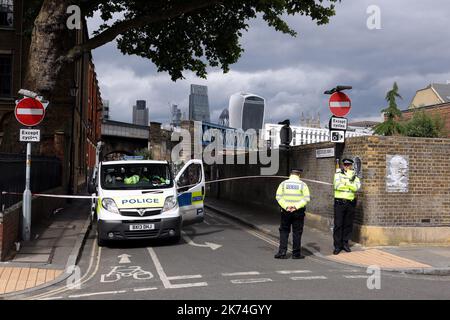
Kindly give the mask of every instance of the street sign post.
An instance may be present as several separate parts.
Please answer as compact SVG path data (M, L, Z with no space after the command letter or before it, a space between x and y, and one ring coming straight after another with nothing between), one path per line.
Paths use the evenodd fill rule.
M18 122L25 126L31 127L37 125L44 119L45 113L45 109L42 103L36 99L30 98L24 98L17 103L15 110L15 115Z
M347 131L348 121L346 118L334 117L334 116L330 118L329 129L332 130L340 130Z
M340 92L335 92L330 96L329 103L329 108L332 114L337 117L343 117L347 115L350 111L351 107L351 101L349 97L344 93Z
M40 142L40 130L36 129L20 129L20 141L23 142Z
M40 131L32 129L20 129L20 141L27 141L26 156L26 174L25 189L23 195L23 208L22 239L29 242L31 234L31 198L32 196L30 188L31 164L31 142L40 142ZM38 95L28 91L27 93L35 95L32 97L26 97L16 102L15 112L15 116L18 122L25 126L30 127L36 126L44 119L45 113L45 106L39 101L33 97Z
M330 133L330 138L331 142L340 143L344 143L345 141L345 131L333 130L331 130Z

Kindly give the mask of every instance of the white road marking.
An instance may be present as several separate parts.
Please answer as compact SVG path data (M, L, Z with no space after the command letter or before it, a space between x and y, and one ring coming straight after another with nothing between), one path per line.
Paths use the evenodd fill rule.
M39 300L55 300L62 299L64 298L59 296L57 297L53 297L43 298Z
M189 279L202 278L202 276L200 275L182 275L180 276L173 276L166 278L169 280L178 280Z
M244 284L257 283L268 282L272 282L273 280L269 278L257 278L255 279L238 279L232 280L230 281L234 284Z
M369 275L344 275L344 278L351 279L363 279L363 278L365 279L369 277Z
M204 222L205 224L210 225L210 224L205 218Z
M192 239L183 232L183 238L189 245L197 247L208 247L212 249L212 250L216 250L223 246L221 245L209 242L205 242L205 244L199 244L195 243Z
M129 259L131 256L127 254L121 254L123 255L119 255L118 258L120 259L119 264L126 264L131 263L130 259Z
M296 277L291 277L291 280L314 280L323 279L327 279L327 277L325 276L300 276Z
M166 274L153 248L147 248L147 249L154 264L158 274L163 284L166 289L181 288L191 287L206 286L208 285L207 282L192 283L182 284L178 284L174 285L170 283L170 279ZM182 276L185 277L187 276Z
M159 289L155 287L151 287L149 288L137 288L133 289L134 292L138 292L149 291L155 290Z
M171 288L174 289L181 288L198 287L206 286L209 284L206 282L197 282L199 283L195 283L177 284L171 285Z
M114 294L112 295L118 294L125 293L128 291L124 290L119 290L121 291L111 291L99 292L83 294L75 295L70 295L67 297L71 298L75 298L86 297L100 295L107 295Z
M90 262L88 268L86 272L83 276L78 282L73 284L75 286L81 285L85 283L91 279L98 271L100 262L101 254L101 247L99 247L94 243L92 247ZM47 297L49 297L54 294L57 294L72 290L66 287L59 288L51 291L49 291L26 299L41 299ZM89 276L89 274L90 270L93 265L95 256L97 260L95 268L93 272L94 273ZM95 248L99 248L98 249L97 255L95 255Z
M277 273L282 274L289 274L306 273L310 273L313 271L309 270L282 270L280 271L276 271Z
M257 271L252 271L248 272L243 272L227 273L222 273L222 276L238 276L253 275L257 275L261 274Z

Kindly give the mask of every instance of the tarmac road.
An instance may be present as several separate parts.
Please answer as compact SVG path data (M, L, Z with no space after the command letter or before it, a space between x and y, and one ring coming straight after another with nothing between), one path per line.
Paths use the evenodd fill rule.
M306 259L300 260L287 259L279 260L273 258L278 244L266 236L206 209L206 222L185 228L184 237L178 244L170 244L159 241L132 242L118 243L109 247L98 247L95 240L96 232L92 231L83 250L80 262L79 283L73 277L68 279L69 284L79 284L78 288L68 288L66 283L57 285L29 294L26 299L72 300L77 299L133 299L166 300L170 299L209 300L214 299L238 300L293 299L297 300L314 299L450 299L450 277L408 275L397 273L382 272L379 280L380 288L369 289L368 284L377 284L366 269L351 267L316 257L304 252Z

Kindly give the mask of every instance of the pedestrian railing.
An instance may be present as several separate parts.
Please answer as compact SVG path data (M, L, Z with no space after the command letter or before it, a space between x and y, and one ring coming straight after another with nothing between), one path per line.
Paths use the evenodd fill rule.
M5 191L13 193L23 193L25 186L25 154L12 154L0 153L0 207L1 211L9 207L22 200L21 195L2 195L1 192ZM55 157L32 156L31 181L31 190L33 193L40 192L61 186L62 182L62 165L60 160Z

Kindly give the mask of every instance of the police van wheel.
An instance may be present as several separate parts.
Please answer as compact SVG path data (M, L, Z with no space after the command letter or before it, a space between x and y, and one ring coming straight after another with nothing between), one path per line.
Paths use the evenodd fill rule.
M170 238L170 243L173 244L178 244L180 242L181 238L181 232L178 233L174 236Z
M102 239L99 237L97 237L97 243L99 247L103 247L106 246L107 243L106 240Z

